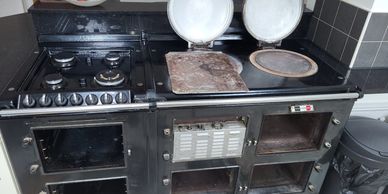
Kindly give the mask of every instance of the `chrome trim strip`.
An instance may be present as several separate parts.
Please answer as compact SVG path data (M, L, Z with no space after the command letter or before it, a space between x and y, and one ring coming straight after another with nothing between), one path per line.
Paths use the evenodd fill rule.
M81 113L106 113L122 111L139 110L147 110L151 107L149 103L135 103L131 104L109 105L88 106L70 107L41 108L22 109L18 109L0 110L0 117L12 117L25 116L48 115L58 114Z
M215 106L239 105L249 105L269 103L291 102L308 101L336 100L355 99L360 97L360 93L344 93L342 94L335 94L313 95L290 96L272 97L267 97L245 98L218 99L202 100L187 100L177 101L157 102L156 104L157 108L163 109L164 108L192 107Z
M313 95L290 96L272 97L239 98L223 99L197 100L187 100L177 101L157 102L155 107L162 109L170 108L187 107L221 106L236 105L251 105L269 103L291 102L310 101L335 100L356 99L360 97L360 93L345 93L341 94L335 94ZM18 109L0 110L0 117L11 117L26 116L49 115L58 114L81 113L108 113L121 111L142 110L150 110L150 103L135 103L133 104L111 105L107 105L71 107L40 108L22 109Z

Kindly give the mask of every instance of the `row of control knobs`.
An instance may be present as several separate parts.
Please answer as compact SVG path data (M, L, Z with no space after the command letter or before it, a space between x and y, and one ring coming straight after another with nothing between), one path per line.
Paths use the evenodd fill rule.
M54 104L59 107L66 106L70 103L73 106L81 106L85 101L86 105L96 105L100 102L105 105L112 104L115 99L116 104L123 104L128 102L129 100L128 95L122 92L117 93L114 99L111 94L106 93L102 94L99 99L98 96L94 94L90 94L86 95L85 100L80 94L74 93L67 97L64 95L60 93L57 94L53 100L49 95L45 94L42 94L40 98L37 100L33 97L30 95L25 95L22 102L23 106L27 108L31 108L36 106L38 104L42 107L48 107Z

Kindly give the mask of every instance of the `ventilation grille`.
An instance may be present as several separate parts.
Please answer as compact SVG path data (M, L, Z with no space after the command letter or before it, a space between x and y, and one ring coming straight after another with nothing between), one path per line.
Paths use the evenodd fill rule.
M228 158L241 157L246 129L246 127L242 121L226 121L228 122L204 123L174 125L174 145L173 162L193 161L202 160Z

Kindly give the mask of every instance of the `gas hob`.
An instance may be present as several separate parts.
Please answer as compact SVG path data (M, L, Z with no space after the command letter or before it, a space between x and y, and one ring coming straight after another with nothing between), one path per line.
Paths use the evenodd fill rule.
M139 49L135 47L107 48L47 48L33 67L19 90L18 102L16 106L20 109L30 108L69 107L103 105L128 104L132 102L132 91L143 91L145 86L143 61L139 54Z

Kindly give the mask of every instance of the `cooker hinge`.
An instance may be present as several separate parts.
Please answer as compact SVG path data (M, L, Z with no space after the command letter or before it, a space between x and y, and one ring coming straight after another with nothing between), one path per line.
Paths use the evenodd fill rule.
M276 49L276 48L281 46L282 42L281 40L276 42L270 43L262 41L259 41L258 44L259 49Z
M188 49L193 51L200 50L211 50L209 49L213 48L214 44L214 41L210 41L212 42L201 43L201 44L196 43L188 42Z

